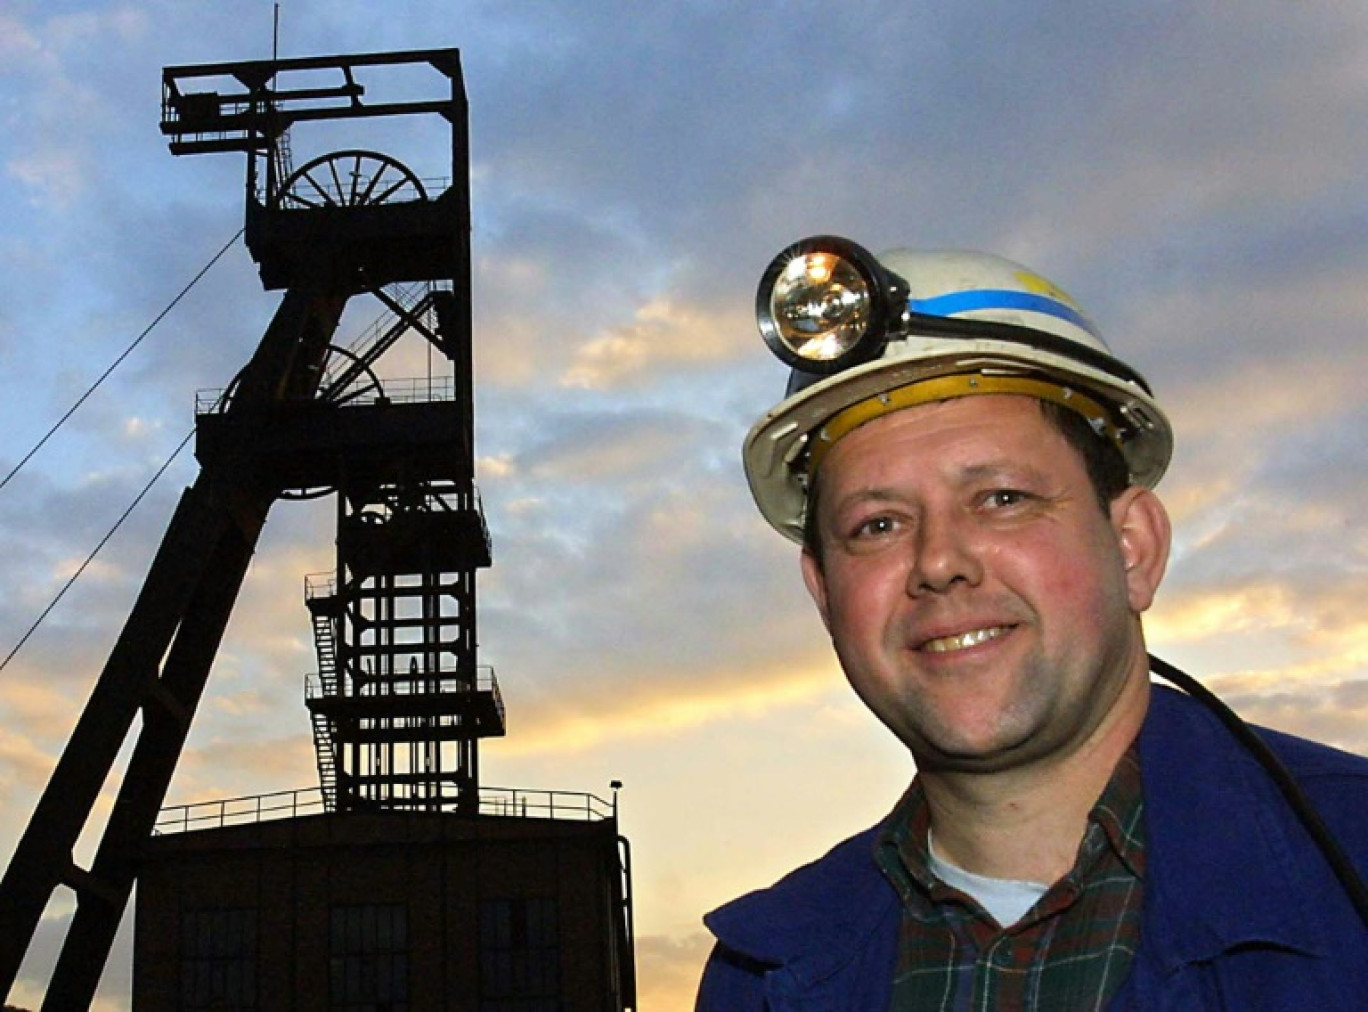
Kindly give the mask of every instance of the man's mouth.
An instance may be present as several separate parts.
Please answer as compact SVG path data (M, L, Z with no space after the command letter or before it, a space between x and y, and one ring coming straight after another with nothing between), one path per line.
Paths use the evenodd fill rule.
M1010 631L1011 626L994 626L930 640L921 645L920 650L932 653L949 653L977 646L999 637Z

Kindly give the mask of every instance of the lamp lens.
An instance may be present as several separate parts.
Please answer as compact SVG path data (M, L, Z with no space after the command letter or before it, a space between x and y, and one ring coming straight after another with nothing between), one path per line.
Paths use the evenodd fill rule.
M872 299L868 282L851 261L829 252L818 251L798 255L787 264L776 279L770 296L769 309L778 337L795 355L810 361L827 362L841 357L857 344L866 331L870 320Z

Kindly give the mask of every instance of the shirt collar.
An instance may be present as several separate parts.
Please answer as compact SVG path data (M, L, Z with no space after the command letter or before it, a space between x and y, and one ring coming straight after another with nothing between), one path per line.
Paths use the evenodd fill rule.
M1130 872L1143 880L1145 867L1143 787L1137 747L1133 744L1119 761L1101 796L1089 812L1089 828L1082 839L1074 868L1066 877L1075 893L1103 847L1110 847ZM929 914L929 904L960 895L942 884L930 870L927 837L931 814L919 775L898 803L877 838L875 848L876 861L905 904L918 913Z

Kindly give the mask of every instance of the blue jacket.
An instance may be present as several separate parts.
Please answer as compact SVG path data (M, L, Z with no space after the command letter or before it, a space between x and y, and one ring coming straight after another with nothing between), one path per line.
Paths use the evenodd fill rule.
M1316 847L1269 777L1202 705L1175 691L1157 686L1139 739L1145 803L1147 869L1141 946L1113 1010L1333 1010L1368 1009L1368 931ZM817 863L800 868L770 888L740 898L704 918L719 940L706 968L697 1006L700 1012L887 1009L901 913L896 896L872 857L877 826L837 846ZM1368 760L1270 730L1261 732L1296 776L1361 873L1368 878Z

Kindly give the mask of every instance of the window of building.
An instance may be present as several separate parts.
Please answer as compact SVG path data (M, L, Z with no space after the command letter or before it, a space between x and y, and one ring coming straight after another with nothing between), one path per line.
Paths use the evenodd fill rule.
M566 1007L561 995L560 952L556 899L544 897L488 899L482 903L480 924L481 1012L561 1012Z
M257 911L249 908L185 910L181 919L181 1007L188 1010L226 1009L256 1010L257 928Z
M374 1012L377 1008L390 1012L404 1012L409 1008L407 908L402 904L338 905L331 912L330 952L330 1008L342 1012Z

